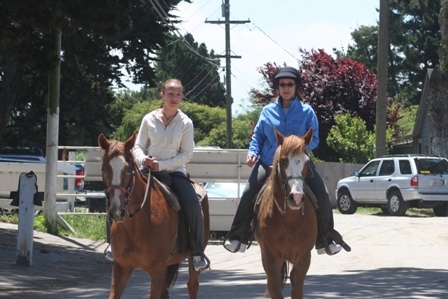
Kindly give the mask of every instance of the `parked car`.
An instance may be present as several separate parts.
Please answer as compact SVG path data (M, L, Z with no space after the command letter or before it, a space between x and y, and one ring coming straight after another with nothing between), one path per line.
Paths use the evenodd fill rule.
M2 147L0 150L0 162L15 163L40 163L44 164L46 162L45 158L41 149L37 147ZM75 190L80 191L84 189L84 178L75 178ZM78 176L84 176L84 166L81 164L75 164L76 174ZM64 190L67 190L67 186L68 180L64 178Z
M409 207L422 208L432 208L436 216L448 216L448 160L442 157L413 154L415 155L390 155L370 160L360 171L355 171L353 176L338 180L336 191L337 207L342 214L354 214L359 206L367 206L380 207L383 212L395 216L403 216Z
M4 147L0 149L0 162L10 162L33 163L45 163L45 158L43 157L43 153L41 149L36 147L27 148Z
M245 187L246 183L228 182L209 182L204 184L204 187L207 192L210 210L210 230L216 232L227 232L230 230L233 219L238 206L241 195Z

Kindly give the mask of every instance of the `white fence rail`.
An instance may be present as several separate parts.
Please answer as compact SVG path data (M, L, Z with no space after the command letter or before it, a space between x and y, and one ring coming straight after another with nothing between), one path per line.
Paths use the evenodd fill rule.
M233 183L237 184L236 191L233 196L220 197L209 194L211 222L212 230L228 230L238 205L242 188L239 185L246 182L252 170L245 163L248 150L236 149L205 149L199 148L194 151L193 159L186 166L191 178L195 181L201 183ZM68 161L58 161L57 190L57 210L61 212L74 212L75 199L104 198L104 190L88 191L86 194L74 191L74 180L81 177L85 182L102 181L101 170L101 159L104 151L98 147L58 146L60 150L67 150ZM23 163L2 163L0 171L0 197L8 198L11 191L17 191L18 179L21 173L33 170L36 174L39 191L44 191L45 181L45 164ZM316 166L327 187L334 207L335 205L334 191L338 180L352 174L354 170L360 169L363 164L352 164L317 162ZM75 164L84 164L84 176L76 175ZM78 152L83 152L85 159L78 162L75 157Z

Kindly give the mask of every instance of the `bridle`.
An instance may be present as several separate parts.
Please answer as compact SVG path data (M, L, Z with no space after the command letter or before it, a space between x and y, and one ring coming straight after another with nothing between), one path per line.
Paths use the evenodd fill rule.
M141 210L146 201L146 195L143 202L139 208L133 213L129 213L129 204L131 196L130 195L134 189L136 176L134 164L134 162L132 162L131 166L132 170L131 174L132 178L129 184L126 188L120 185L110 185L110 186L106 188L105 192L106 200L106 208L108 208L110 203L108 195L109 192L113 190L118 190L122 192L125 196L125 209L128 216L131 219ZM104 173L102 174L103 178L103 182L104 180Z
M289 197L290 189L288 182L291 180L296 179L300 180L303 182L304 190L309 190L309 187L307 185L304 177L300 175L294 175L286 176L286 175L280 165L281 161L279 160L277 163L277 170L278 176L281 182L281 189L283 190L284 194L284 204L282 208L275 197L274 196L274 201L280 213L283 215L286 213L286 207L287 201ZM304 205L302 205L302 215L304 215ZM305 162L305 167L309 168L308 162ZM302 198L302 204L304 200L304 195Z

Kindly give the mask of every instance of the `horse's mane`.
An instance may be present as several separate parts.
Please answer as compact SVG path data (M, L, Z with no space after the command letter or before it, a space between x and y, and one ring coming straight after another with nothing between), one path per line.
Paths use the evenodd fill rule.
M282 143L277 148L274 157L272 170L271 174L266 181L266 188L261 201L260 206L260 215L267 215L272 216L274 204L274 197L278 200L284 197L284 192L281 187L282 183L282 175L279 171L279 164L282 157L287 157L291 154L293 155L297 155L303 152L306 152L306 145L304 140L296 135L291 135L284 138Z

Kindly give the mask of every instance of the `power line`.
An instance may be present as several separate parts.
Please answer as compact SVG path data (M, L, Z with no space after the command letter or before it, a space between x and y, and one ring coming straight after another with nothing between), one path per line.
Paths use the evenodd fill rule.
M257 29L261 31L259 32L261 32L272 41L282 49L292 57L295 59L298 59L287 50L283 47L281 45L268 35L259 27L254 23L251 23L257 28L259 28Z
M173 28L173 30L188 49L206 62L219 68L219 64L216 63L219 62L219 59L212 59L203 56L194 49L188 42L182 34L178 31L174 25L170 20L168 14L166 14L158 0L149 0L152 5L154 9L161 19L163 23L172 28Z

